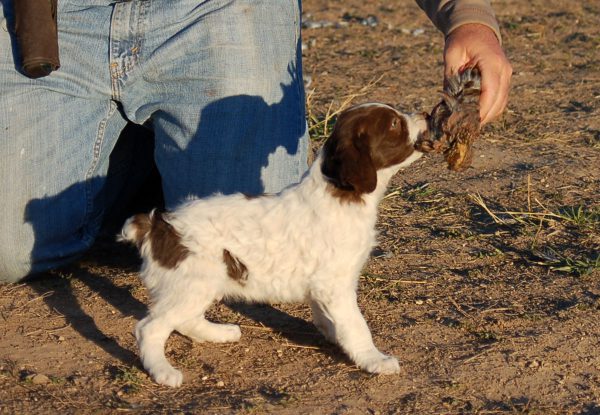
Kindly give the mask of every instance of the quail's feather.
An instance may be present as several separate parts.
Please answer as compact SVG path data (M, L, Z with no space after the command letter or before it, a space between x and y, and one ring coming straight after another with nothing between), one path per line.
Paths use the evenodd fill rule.
M429 133L421 138L417 143L417 149L424 152L442 152L451 170L460 171L464 170L470 166L472 159L472 145L479 135L480 131L479 98L481 90L480 74L478 68L470 68L448 79L442 94L442 101L435 106L428 118Z

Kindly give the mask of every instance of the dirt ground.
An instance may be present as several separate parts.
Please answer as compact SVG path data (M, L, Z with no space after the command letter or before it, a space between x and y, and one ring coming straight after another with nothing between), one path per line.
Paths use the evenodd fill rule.
M380 211L380 243L361 276L359 302L379 348L400 358L402 374L376 377L359 371L336 347L326 342L310 322L310 311L306 305L266 305L216 304L209 312L211 320L241 324L243 336L236 344L199 344L174 333L167 346L168 358L185 373L184 385L177 390L155 385L141 369L132 331L136 322L145 315L148 297L136 273L139 265L135 251L104 239L79 263L21 284L0 286L0 413L17 414L138 412L143 413L424 414L600 414L600 42L600 4L596 2L494 0L506 51L515 66L511 100L505 116L487 127L476 145L473 167L463 173L448 172L440 156L429 155L396 176ZM438 101L442 78L442 39L413 1L304 0L304 65L308 84L311 125L317 147L328 123L328 108L337 109L350 94L355 102L382 101L409 111L430 110Z

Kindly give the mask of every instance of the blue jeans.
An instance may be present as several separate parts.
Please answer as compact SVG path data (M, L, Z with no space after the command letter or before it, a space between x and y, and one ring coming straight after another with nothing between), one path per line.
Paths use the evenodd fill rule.
M155 131L154 157L161 175L166 202L171 208L187 196L239 192L251 193L276 192L300 179L305 170L308 146L300 55L300 0L155 0L151 1L59 0L58 19L61 68L47 77L33 80L17 72L18 53L12 30L12 2L17 0L0 0L0 281L16 281L32 273L44 271L70 261L91 246L98 233L112 189L106 187L109 158L119 134L128 121L149 126Z

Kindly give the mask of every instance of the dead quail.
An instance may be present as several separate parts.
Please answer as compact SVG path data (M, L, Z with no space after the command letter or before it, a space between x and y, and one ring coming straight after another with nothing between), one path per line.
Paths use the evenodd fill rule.
M427 117L428 121L429 133L421 138L416 145L417 149L424 152L442 152L450 170L461 171L469 167L472 161L472 145L479 135L480 131L479 98L481 90L480 73L477 68L468 68L462 72L448 79L442 94L442 101L433 108L431 114Z

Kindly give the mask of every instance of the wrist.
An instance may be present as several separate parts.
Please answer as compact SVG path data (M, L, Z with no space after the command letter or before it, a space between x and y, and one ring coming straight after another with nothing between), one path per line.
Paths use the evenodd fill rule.
M481 23L465 23L454 28L447 34L446 39L446 43L452 38L466 37L467 38L475 36L475 37L480 38L495 39L498 44L501 45L501 40L498 33L491 27L485 24Z

